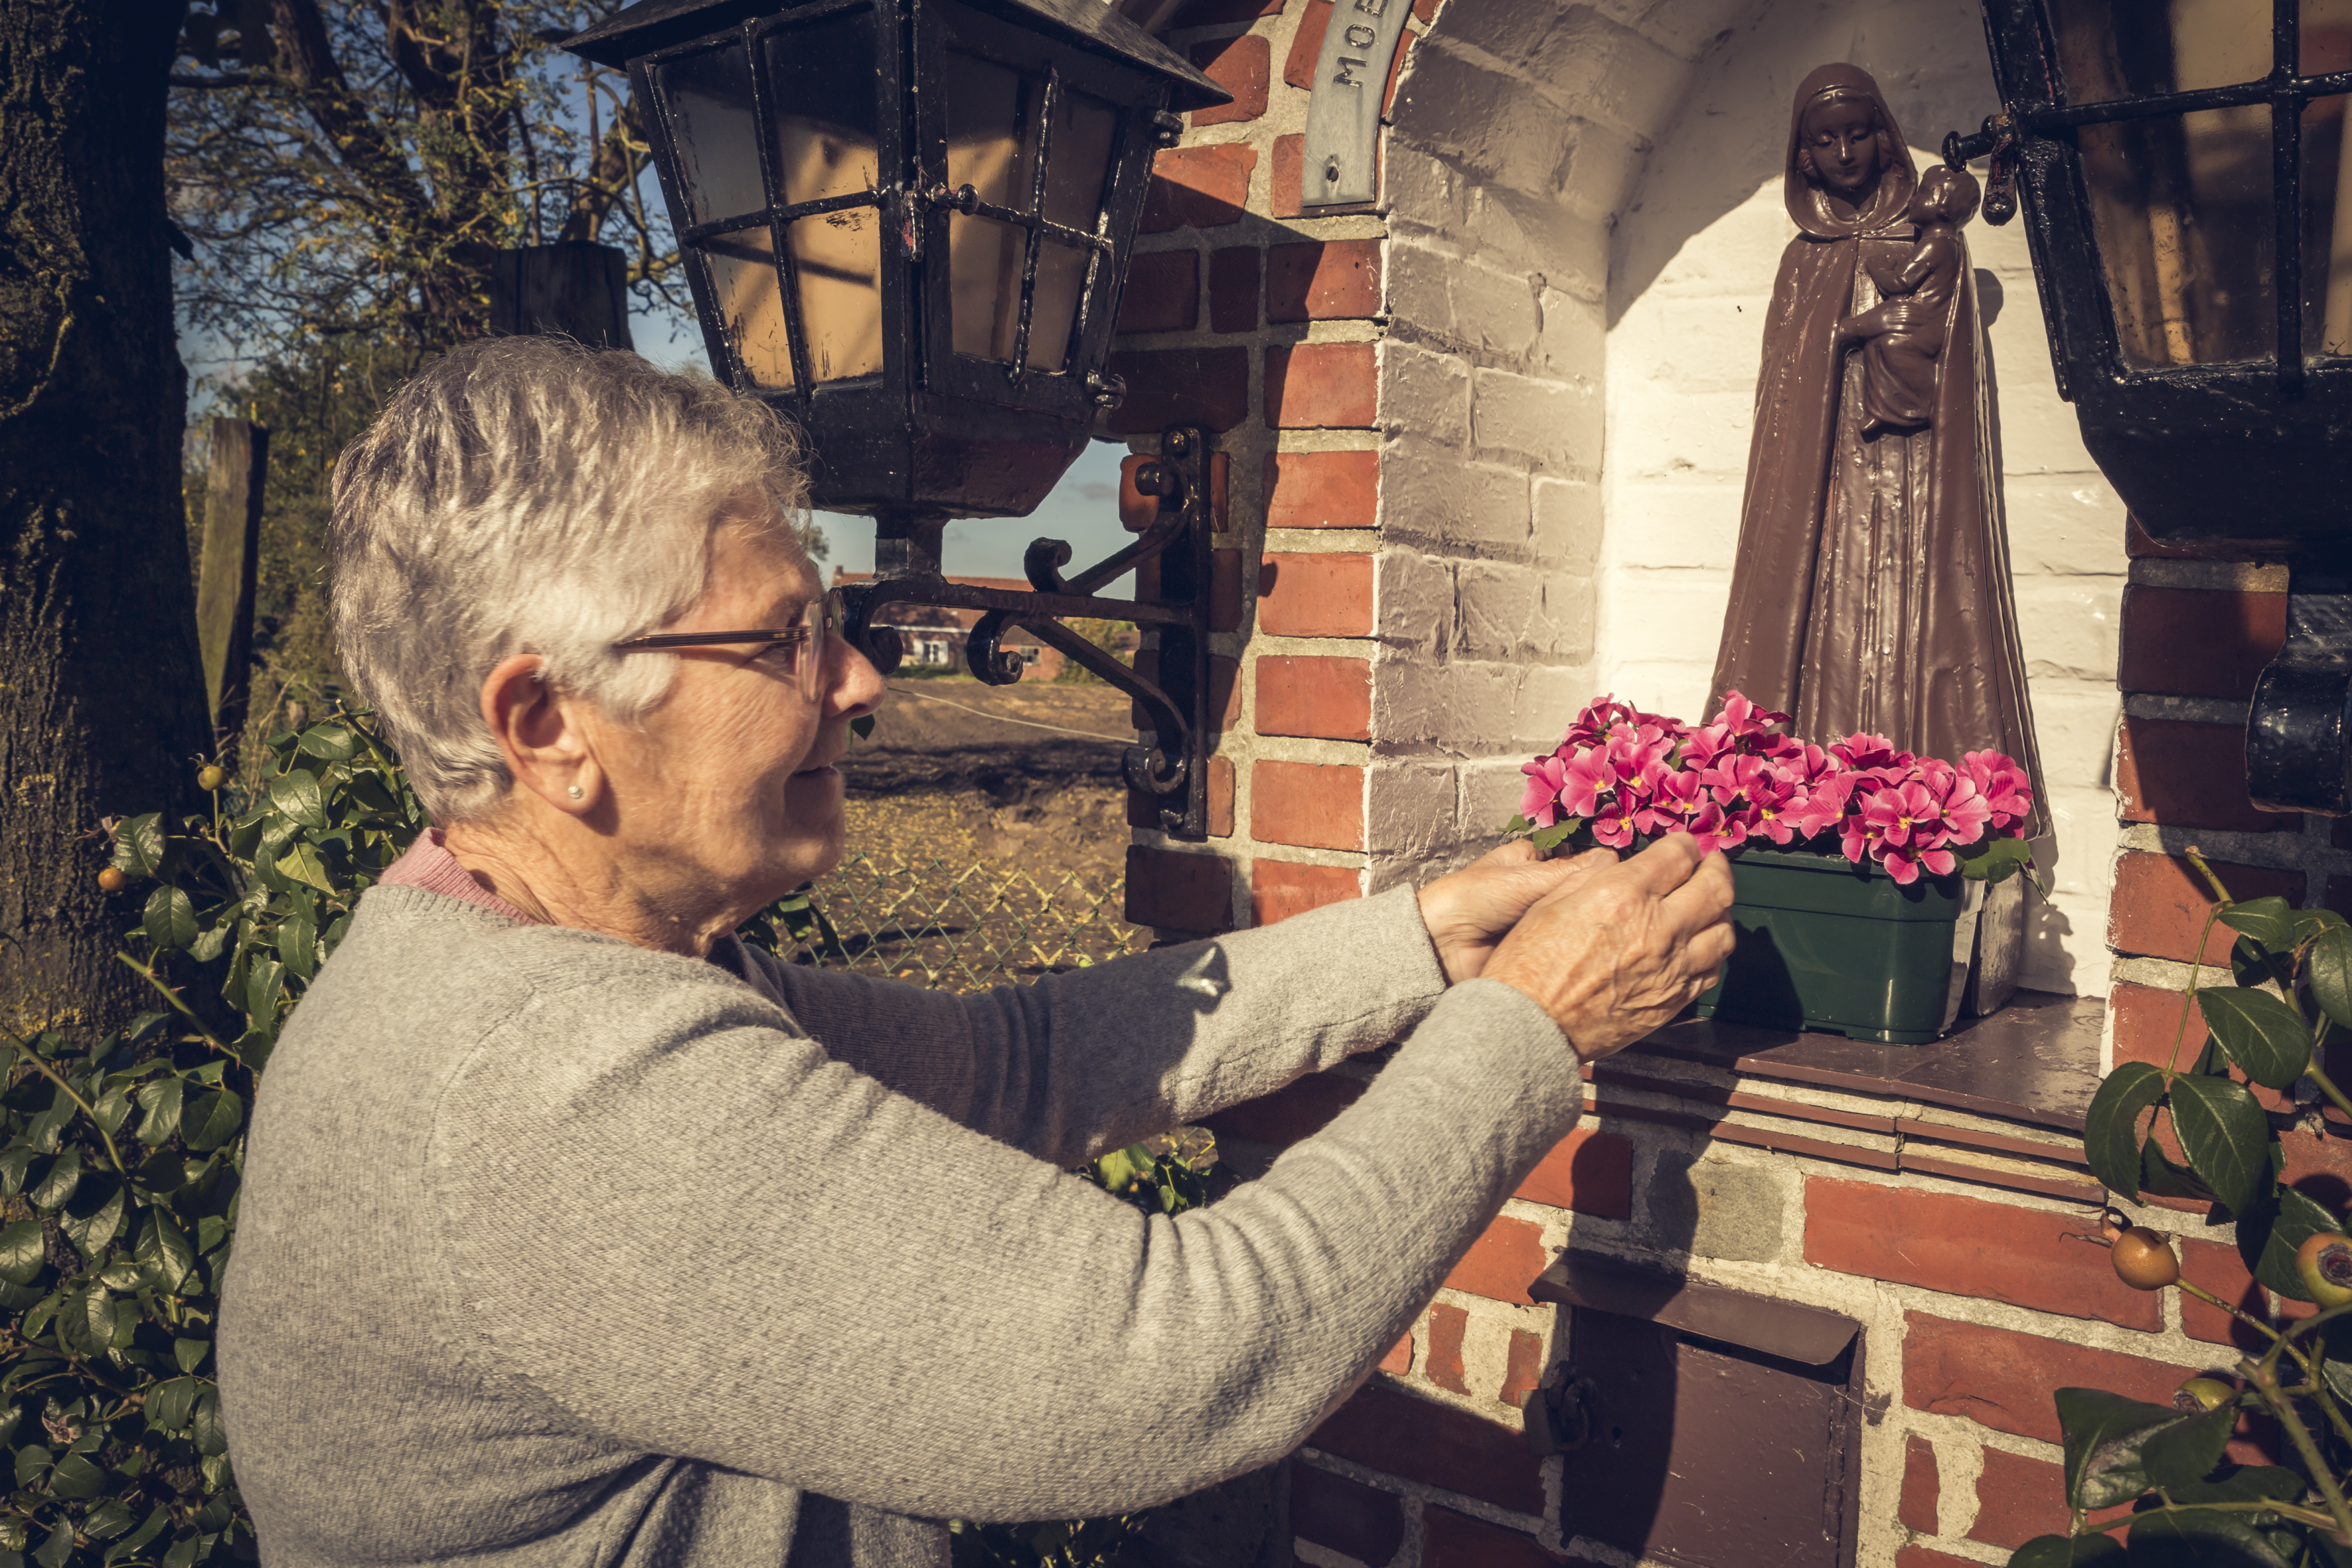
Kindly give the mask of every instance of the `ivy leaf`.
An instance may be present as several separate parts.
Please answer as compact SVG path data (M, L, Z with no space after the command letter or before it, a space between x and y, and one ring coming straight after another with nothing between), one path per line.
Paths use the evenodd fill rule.
M169 884L158 888L151 894L144 908L142 923L146 934L158 949L173 950L188 947L197 936L197 924L193 903L185 892Z
M2265 992L2238 987L2200 990L2196 1001L2211 1032L2233 1061L2252 1080L2275 1089L2288 1089L2308 1071L2313 1041L2311 1029L2294 1007Z
M1998 885L2021 871L2031 871L2035 868L2032 846L2024 839L2006 837L1986 839L1955 852L1960 876L1965 879Z
M134 1516L129 1505L118 1498L110 1500L89 1512L81 1522L81 1533L94 1540L104 1540L121 1533L129 1528Z
M198 1386L195 1378L184 1376L155 1384L146 1395L143 1413L149 1426L167 1433L174 1433L185 1428L192 1415Z
M168 846L159 813L149 813L129 818L116 828L113 863L117 868L136 877L152 878L157 876L168 855Z
M222 1146L236 1131L242 1120L243 1103L233 1091L214 1089L199 1096L184 1109L181 1134L189 1148L201 1153Z
M106 1479L105 1471L83 1454L70 1453L58 1462L50 1473L49 1481L50 1490L58 1497L78 1500L97 1496L104 1488Z
M276 872L287 882L289 892L293 883L299 882L331 894L337 891L320 851L310 843L299 841L287 846L276 861Z
M12 1224L0 1230L0 1278L18 1286L28 1286L37 1278L46 1262L46 1249L43 1225L37 1219L27 1219Z
M79 1150L68 1150L53 1163L45 1175L27 1196L36 1206L47 1210L55 1210L66 1203L72 1195L83 1173Z
M174 1341L174 1358L183 1373L194 1373L201 1364L211 1348L210 1342L181 1338Z
M2163 1096L2166 1087L2165 1074L2152 1064L2137 1061L2119 1063L2102 1082L2086 1114L2084 1133L2084 1148L2093 1174L2106 1187L2129 1202L2137 1202L2140 1189L2139 1117Z
M226 1438L221 1415L219 1396L216 1390L207 1388L197 1400L190 1422L191 1433L200 1452L208 1456L223 1455L226 1450Z
M138 1530L110 1549L107 1558L110 1562L134 1556L160 1535L172 1523L169 1506L158 1505Z
M22 1190L28 1165L37 1155L30 1144L19 1142L0 1152L0 1194L15 1196Z
M2306 960L2305 973L2313 996L2329 1018L2341 1027L2352 1027L2352 930L2339 924L2323 931L2313 943Z
M58 1525L31 1557L42 1568L64 1568L71 1554L74 1545L74 1530L68 1521Z
M2167 1490L2176 1503L2187 1505L2233 1501L2298 1500L2305 1495L2306 1484L2297 1472L2280 1467L2256 1466L2231 1466L2210 1479L2170 1485Z
M59 1227L90 1262L95 1263L121 1227L127 1197L121 1183L110 1175L94 1174L83 1180L58 1219Z
M2142 1462L2148 1481L2159 1488L2184 1486L2205 1479L2220 1463L2238 1415L2233 1404L2226 1403L2214 1409L2158 1430L2142 1447Z
M181 1122L184 1089L184 1080L175 1075L143 1084L133 1095L144 1114L137 1137L140 1142L152 1147L159 1145L177 1131Z
M142 1226L133 1253L138 1262L162 1290L177 1294L196 1260L193 1247L167 1213L152 1211Z
M348 761L356 754L357 745L352 731L343 725L325 721L311 726L302 733L299 745L299 752L326 761Z
M1547 853L1570 838L1583 826L1583 818L1563 817L1549 826L1535 830L1530 836L1530 841L1534 847Z
M2250 1272L2265 1287L2295 1300L2311 1300L2294 1264L2296 1251L2310 1235L2340 1229L2340 1221L2325 1207L2294 1187L2281 1186L2273 1200L2259 1204L2237 1221L2237 1245Z
M2250 938L2270 952L2281 955L2290 954L2298 944L2293 909L2283 897L2273 896L2231 904L2221 910L2217 918L2222 923Z
M2269 1159L2270 1128L2261 1107L2243 1086L2227 1079L2184 1077L2174 1081L2170 1100L2173 1121L2189 1167L2232 1215L2251 1210L2265 1194L2272 1176Z
M2293 1568L2292 1564L2273 1549L2266 1538L2238 1515L2202 1508L2169 1512L2150 1512L2136 1520L2129 1531L2129 1557L2136 1563L2144 1561L2159 1568L2188 1568L2199 1564L2226 1564L2230 1568Z
M2095 1510L2131 1501L2150 1489L2140 1457L2140 1442L2156 1429L2181 1420L2181 1413L2170 1407L2137 1401L2102 1390L2063 1386L2054 1391L2053 1399L2063 1429L2066 1494L2070 1507Z
M209 963L217 960L233 934L233 922L225 919L220 923L198 932L187 950L197 963Z
M268 792L269 804L284 816L303 826L322 831L329 826L318 779L309 772L296 771L284 773L271 783Z
M256 958L249 963L246 990L246 1010L254 1017L265 1020L274 1020L278 1001L282 994L285 967L278 959Z
M2126 1556L2123 1546L2103 1532L2074 1537L2046 1535L2032 1539L2012 1554L2007 1568L2094 1568L2094 1564L2119 1568Z
M276 946L284 969L306 983L313 976L317 941L315 926L310 921L297 915L282 921L277 931ZM259 1016L271 1016L267 1013L259 1013Z

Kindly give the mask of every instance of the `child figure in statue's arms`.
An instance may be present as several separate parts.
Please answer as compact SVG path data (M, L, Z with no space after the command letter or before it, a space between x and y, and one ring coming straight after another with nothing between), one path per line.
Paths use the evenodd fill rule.
M1869 311L1852 324L1859 325L1882 310L1888 327L1864 343L1863 438L1921 429L1932 423L1937 362L1943 351L1953 297L1962 285L1968 253L1958 230L1976 211L1979 195L1978 183L1966 170L1937 166L1923 174L1908 213L1920 227L1909 258L1899 266L1864 247L1864 267L1887 303L1904 302L1911 308Z

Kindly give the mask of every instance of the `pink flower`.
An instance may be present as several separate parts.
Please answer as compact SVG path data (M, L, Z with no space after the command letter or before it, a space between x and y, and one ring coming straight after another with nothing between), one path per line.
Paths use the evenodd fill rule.
M1986 800L1991 827L2011 837L2022 837L2024 821L2032 809L2030 781L2016 763L2005 754L1988 750L1963 753L1962 768Z
M1604 735L1619 725L1628 725L1637 730L1651 729L1675 740L1688 728L1675 719L1644 713L1610 695L1604 695L1588 705L1571 724L1563 739L1563 746L1584 749L1598 745Z
M1687 830L1687 825L1705 809L1714 807L1699 773L1688 771L1663 772L1654 782L1647 803L1635 812L1633 820L1638 830L1645 836L1654 837L1676 830Z
M1776 845L1787 845L1798 831L1785 815L1798 795L1799 785L1769 758L1753 755L1736 755L1722 759L1703 776L1727 823L1738 825L1740 836L1732 843L1745 842L1748 837L1769 837Z
M1885 739L1877 735L1857 732L1828 748L1831 755L1851 771L1875 773L1895 777L1908 775L1917 761L1913 753L1898 751Z
M1637 833L1635 819L1637 805L1621 790L1618 797L1591 820L1591 830L1597 844L1612 848L1624 848L1632 843Z
M1559 793L1565 780L1566 765L1557 754L1534 759L1522 766L1522 773L1529 778L1519 806L1519 815L1539 827L1552 826L1558 819Z
M1599 814L1602 795L1615 789L1620 782L1617 773L1603 752L1587 751L1568 765L1559 798L1569 814L1588 819Z

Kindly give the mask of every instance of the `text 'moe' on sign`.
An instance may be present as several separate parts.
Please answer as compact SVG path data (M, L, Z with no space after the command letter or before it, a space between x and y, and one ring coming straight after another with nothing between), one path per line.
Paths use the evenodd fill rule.
M1304 207L1367 205L1377 199L1376 148L1386 79L1402 37L1412 0L1338 0L1322 42L1304 135L1301 200Z

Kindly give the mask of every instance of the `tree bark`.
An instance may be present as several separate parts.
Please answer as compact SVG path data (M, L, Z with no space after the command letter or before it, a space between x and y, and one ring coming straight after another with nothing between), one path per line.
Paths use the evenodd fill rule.
M136 921L142 889L109 897L96 884L105 846L78 838L110 816L187 809L194 796L191 762L205 734L180 482L185 379L175 344L163 164L166 85L185 0L0 0L0 1025L15 1030L110 1027L143 1005L137 979L112 957Z

